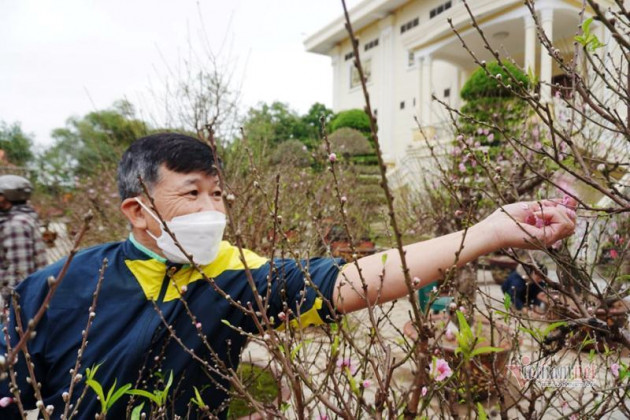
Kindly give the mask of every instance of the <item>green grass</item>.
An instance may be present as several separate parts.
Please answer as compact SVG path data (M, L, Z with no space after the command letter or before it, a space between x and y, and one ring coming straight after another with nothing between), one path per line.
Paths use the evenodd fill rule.
M274 377L269 370L247 363L242 363L237 370L245 387L257 401L269 403L275 400L278 396L279 392L279 388ZM228 414L228 419L236 419L253 413L253 410L245 399L234 397L230 403Z

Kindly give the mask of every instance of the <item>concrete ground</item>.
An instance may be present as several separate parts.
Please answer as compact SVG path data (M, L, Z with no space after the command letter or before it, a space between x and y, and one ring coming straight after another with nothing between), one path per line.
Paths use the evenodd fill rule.
M553 356L540 360L540 367L555 367L555 372L566 372L568 367L577 362L584 366L593 368L594 376L590 379L593 386L587 386L578 380L567 383L549 382L545 397L559 392L552 400L550 408L546 409L543 417L536 415L533 418L568 418L573 414L582 419L579 413L573 413L574 409L580 405L577 401L586 401L594 396L594 390L599 390L614 386L614 378L609 367L613 360L602 355L594 354L590 360L588 353L563 348ZM402 299L393 304L386 304L381 311L374 311L381 316L387 311L389 321L378 323L382 338L390 343L391 357L401 361L406 355L402 330L405 324L410 321L411 305L408 300ZM504 404L508 408L508 418L527 418L515 408L516 404L525 405L520 393L527 395L545 386L536 383L537 379L519 383L516 376L506 369L504 375L507 385L506 400L502 403L495 399L486 400L482 403L489 418L499 418L499 405ZM316 382L331 353L328 339L315 329L311 332L305 332L302 338L306 344L300 350L305 361L304 365ZM479 270L478 278L477 307L495 310L503 310L503 295L499 285L494 282L489 271ZM522 332L519 336L519 355L512 351L512 359L507 366L519 370L526 357L536 361L540 357L539 346L528 333ZM415 364L410 361L396 368L391 386L393 393L401 394L410 388L414 376ZM243 353L243 360L263 365L268 364L270 360L269 354L263 346L253 342L248 345ZM351 315L349 322L356 334L357 340L366 336L370 325L367 311L363 310ZM510 327L514 332L523 328L544 330L550 323L540 316L532 314L531 318L518 325L514 318L510 322ZM447 416L443 410L446 403L433 396L426 413L430 418ZM616 420L627 417L616 410L601 417ZM539 413L546 402L543 396L536 400L535 406ZM463 418L468 417L465 405L457 408ZM630 361L628 354L624 353L625 364ZM365 396L368 401L372 397L367 389ZM326 411L322 408L320 415ZM289 411L288 417L293 418ZM476 412L471 417L476 418ZM590 402L591 407L596 403Z

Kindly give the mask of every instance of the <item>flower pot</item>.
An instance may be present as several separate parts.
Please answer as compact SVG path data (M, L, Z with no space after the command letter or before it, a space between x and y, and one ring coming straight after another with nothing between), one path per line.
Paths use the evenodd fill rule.
M620 344L613 340L611 336L596 326L602 323L590 327L589 323L582 320L577 328L572 328L566 338L569 346L580 349L584 351L589 351L593 349L600 351L605 351L607 346L609 348L614 348ZM537 297L547 306L546 318L549 320L565 320L569 321L575 318L584 318L571 298L554 291L548 293L540 292ZM617 300L608 306L607 310L603 308L597 308L593 314L595 318L603 322L610 331L614 333L621 328L625 328L628 322L628 315L630 312L630 303L621 300ZM595 340L594 344L591 340Z
M512 350L512 340L509 328L501 322L495 321L493 327L485 317L477 316L471 328L476 333L481 325L481 333L478 337L479 341L475 348L490 346L500 348L499 351L472 356L466 368L461 353L457 353L458 343L456 338L450 339L443 333L446 328L449 319L447 314L442 312L438 314L431 314L429 319L435 326L436 338L430 340L429 347L435 346L438 350L439 356L444 358L453 369L461 365L459 378L452 378L445 388L450 393L455 393L458 400L466 399L470 396L474 402L487 399L490 395L497 395L506 384L507 378L507 366ZM413 324L410 320L404 327L404 334L413 339L417 338L417 333ZM490 334L494 335L494 341L490 340Z

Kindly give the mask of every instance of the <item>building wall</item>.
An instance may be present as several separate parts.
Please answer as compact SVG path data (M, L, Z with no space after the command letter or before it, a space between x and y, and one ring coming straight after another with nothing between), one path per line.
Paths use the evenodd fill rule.
M445 0L419 1L383 1L371 0L358 5L366 10L376 7L373 14L363 18L370 22L354 32L359 36L360 55L365 67L369 68L370 78L367 85L372 107L376 113L379 126L379 137L386 161L393 166L406 156L411 149L421 148L425 143L419 134L417 117L429 138L444 135L443 127L451 125L448 111L439 103L430 101L430 93L457 109L462 103L459 93L464 83L477 67L473 60L461 47L461 43L450 30L446 17L451 17L467 41L477 45L479 59L491 59L471 24L470 18L461 0L451 0L451 7L431 20L430 14L437 6L445 4ZM470 0L469 4L492 44L522 67L526 64L528 9L519 1ZM360 85L351 86L354 59L345 57L353 50L347 36L328 53L332 56L334 76L333 107L336 112L348 109L364 107L365 101ZM544 16L552 16L552 39L568 59L573 51L573 37L579 23L577 12L579 4L568 0L548 0L535 3L541 7L539 19L544 22ZM529 51L534 51L534 72L539 76L544 54L536 37L530 37ZM547 71L552 77L562 71L551 63ZM364 46L378 39L378 45L366 51ZM509 35L508 40L500 40L501 31ZM430 67L430 84L426 77ZM429 68L424 64L430 56ZM393 10L384 6L393 3Z

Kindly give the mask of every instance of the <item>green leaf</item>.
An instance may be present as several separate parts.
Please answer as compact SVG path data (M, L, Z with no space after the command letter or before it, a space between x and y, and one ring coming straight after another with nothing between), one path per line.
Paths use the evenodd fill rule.
M142 412L142 409L144 405L144 402L137 406L132 411L130 420L140 420Z
M85 381L87 385L90 386L97 395L101 401L105 401L105 398L103 390L101 384L96 381L92 379L89 379Z
M303 346L304 342L300 342L299 344L292 349L291 354L291 360L294 360L297 354L301 348Z
M142 396L159 405L159 399L153 394L147 391L139 389L132 389L127 391L128 394L133 395Z
M478 413L478 420L487 420L487 415L482 405L478 401L477 405Z
M384 266L388 258L388 254L387 253L383 253L381 257L382 263Z
M564 326L568 324L564 321L560 321L551 324L545 328L545 329L543 332L543 337L548 335L551 332L557 328L561 326Z
M109 401L116 388L117 383L117 379L115 378L113 385L110 388L108 392L106 397L105 402Z
M529 329L525 327L522 326L518 328L520 329L520 330L529 334L537 341L539 341L543 338L539 329Z
M198 406L201 408L201 407L205 407L206 405L202 398L198 389L194 386L195 397L192 401Z
M484 346L473 350L470 357L474 357L481 354L485 354L495 352L499 352L504 350L501 348L488 346Z
M108 398L107 403L107 407L108 409L118 400L124 395L125 395L132 385L130 384L126 384L121 387L112 395Z
M356 381L348 367L346 367L345 370L346 375L348 379L350 387L352 391L355 395L359 395L360 391L356 382Z
M512 303L510 294L506 293L504 295L504 308L506 312L509 312L511 307L511 305Z
M337 355L339 346L339 336L337 335L336 334L333 340L333 344L331 346L331 357L335 357Z

